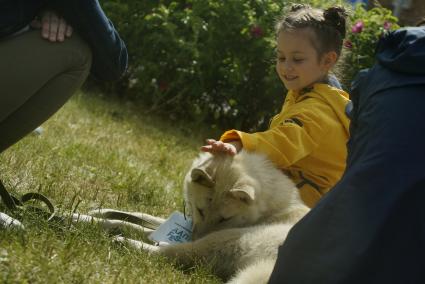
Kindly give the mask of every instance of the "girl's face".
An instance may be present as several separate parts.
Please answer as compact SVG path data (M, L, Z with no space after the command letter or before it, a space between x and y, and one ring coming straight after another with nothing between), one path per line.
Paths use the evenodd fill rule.
M280 78L288 90L300 90L325 79L331 67L335 64L337 57L336 52L329 52L323 55L319 59L318 54L311 41L315 38L310 28L302 28L291 32L283 31L278 34L277 43L277 58L276 69Z

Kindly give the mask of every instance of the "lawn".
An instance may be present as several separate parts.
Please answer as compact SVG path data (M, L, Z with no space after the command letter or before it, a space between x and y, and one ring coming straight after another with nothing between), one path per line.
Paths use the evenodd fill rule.
M204 128L177 122L146 114L133 104L100 95L81 93L75 96L56 114L42 126L44 130L40 135L31 134L0 155L0 177L11 192L18 195L31 191L38 191L49 197L61 212L70 212L75 209L83 214L89 210L104 207L143 212L166 217L174 211L183 209L182 190L183 177L204 139L213 134ZM23 220L27 230L21 232L0 230L0 282L5 283L221 283L206 268L195 267L189 271L183 271L163 258L116 245L106 233L96 226L79 225L63 226L51 226L41 219L28 216Z

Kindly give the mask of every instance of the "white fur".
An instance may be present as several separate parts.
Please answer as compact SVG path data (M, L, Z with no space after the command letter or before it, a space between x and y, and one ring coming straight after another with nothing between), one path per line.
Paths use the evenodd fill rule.
M192 212L195 231L201 235L218 229L236 227L245 227L252 225L279 222L285 222L294 223L306 214L308 209L301 200L298 191L293 182L278 169L263 155L242 151L233 158L228 155L212 155L208 153L201 154L193 163L191 168L185 178L184 193L188 211ZM249 202L238 202L237 197L241 196L244 191L254 191L254 199L249 198L249 194L245 195ZM228 217L230 214L234 218L225 224L218 224L218 217ZM201 176L197 182L192 178L194 169L198 172L197 177ZM201 179L213 179L213 187ZM205 218L202 220L197 209L204 211ZM238 195L234 194L235 189L238 189Z
M230 279L230 283L267 283L274 266L279 246L283 243L291 227L309 211L308 207L303 204L296 188L291 180L287 177L262 155L242 151L234 157L227 155L212 155L208 153L202 153L193 163L184 180L184 195L186 203L193 219L194 241L187 243L164 246L155 246L139 241L119 237L115 239L136 248L163 255L170 258L187 267L193 266L196 261L200 260L211 266L214 272L224 279ZM113 218L113 213L118 211L110 209L104 209L94 213L98 217ZM133 213L142 218L162 223L164 219L140 213ZM116 222L99 221L97 217L95 221L107 228L119 226ZM123 226L129 226L127 222L122 222Z

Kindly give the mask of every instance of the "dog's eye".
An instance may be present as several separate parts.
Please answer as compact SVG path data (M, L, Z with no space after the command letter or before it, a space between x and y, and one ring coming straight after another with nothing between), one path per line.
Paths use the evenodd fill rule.
M219 223L223 223L230 220L231 218L232 217L226 218L222 217L219 219Z
M202 209L198 208L197 209L197 210L199 214L203 219L204 217L204 213Z

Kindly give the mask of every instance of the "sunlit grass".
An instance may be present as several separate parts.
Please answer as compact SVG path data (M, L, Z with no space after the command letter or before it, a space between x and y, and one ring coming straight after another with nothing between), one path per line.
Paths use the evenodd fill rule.
M10 191L17 195L32 191L39 191L49 197L61 212L71 212L78 203L77 211L83 213L95 208L104 207L146 212L154 215L167 216L175 210L182 210L183 201L181 192L183 177L208 130L195 130L190 126L143 114L134 105L97 95L79 94L71 99L59 112L43 125L44 132L40 135L31 134L0 155L0 177ZM193 270L183 272L165 259L113 244L110 237L97 227L81 225L77 226L50 226L43 220L31 218L24 220L25 232L0 231L0 281L4 283L213 283L220 282L205 269L196 266Z

